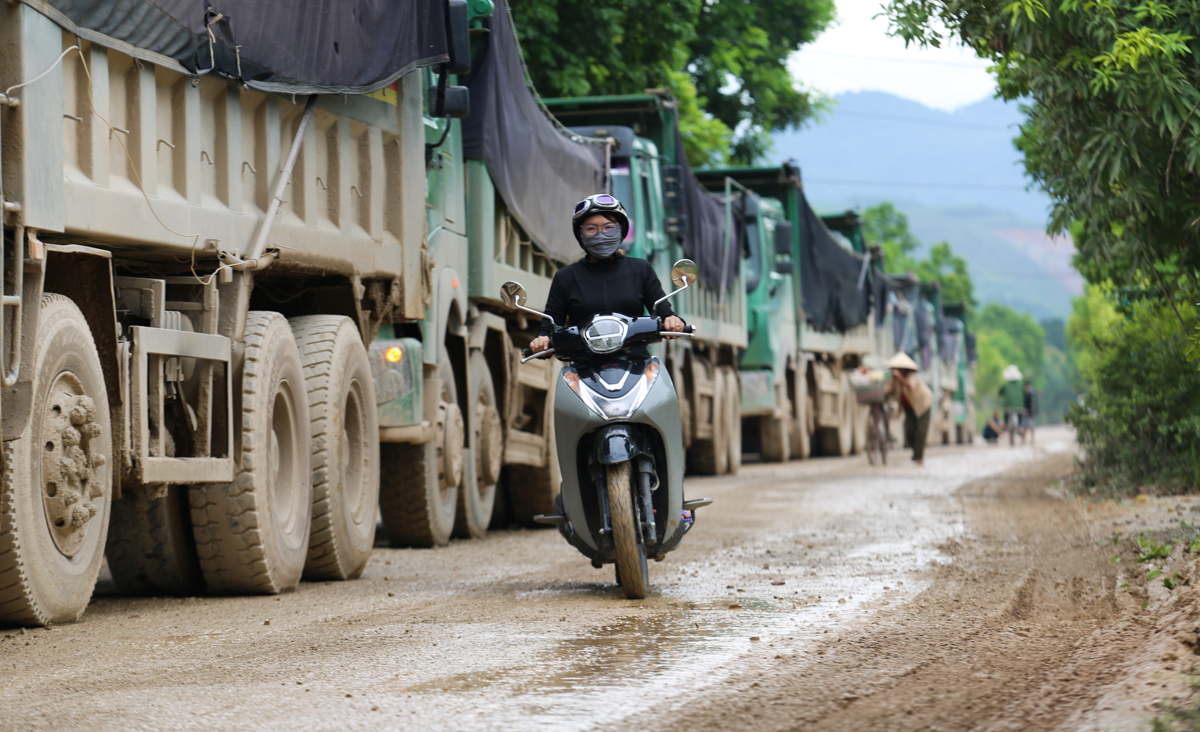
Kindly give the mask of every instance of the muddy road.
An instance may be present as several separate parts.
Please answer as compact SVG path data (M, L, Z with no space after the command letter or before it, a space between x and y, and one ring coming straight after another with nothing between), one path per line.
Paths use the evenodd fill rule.
M689 497L715 497L679 551L651 566L652 598L627 602L613 583L612 568L594 569L553 531L504 531L439 550L377 550L362 580L302 585L298 593L279 597L155 599L121 598L105 580L82 623L37 631L0 630L0 729L29 729L642 729L660 724L666 711L690 730L1114 728L1139 723L1144 691L1112 701L1126 662L1152 633L1138 597L1119 587L1123 565L1110 561L1102 545L1118 516L1067 497L1054 483L1070 471L1073 446L1066 430L1039 430L1037 447L934 447L923 469L897 458L886 468L870 468L862 458L744 466L738 477L688 480Z

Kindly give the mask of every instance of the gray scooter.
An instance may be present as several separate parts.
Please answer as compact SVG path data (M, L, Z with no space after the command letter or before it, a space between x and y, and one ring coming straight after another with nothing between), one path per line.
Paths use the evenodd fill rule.
M616 579L629 599L643 599L648 593L647 556L661 561L694 525L696 509L713 503L711 499L683 500L684 459L678 399L670 376L657 357L642 358L632 352L636 347L657 343L669 336L694 337L694 326L688 326L683 333L664 332L658 317L600 314L587 323L564 327L555 322L549 349L536 355L525 348L522 361L553 356L566 363L556 384L554 424L562 484L556 502L557 514L534 516L537 522L556 525L564 538L592 561L593 567L616 564ZM663 298L670 298L697 282L698 268L691 260L681 260L672 267L671 280L680 287ZM502 284L501 297L506 305L550 320L548 316L525 305L526 292L519 282Z

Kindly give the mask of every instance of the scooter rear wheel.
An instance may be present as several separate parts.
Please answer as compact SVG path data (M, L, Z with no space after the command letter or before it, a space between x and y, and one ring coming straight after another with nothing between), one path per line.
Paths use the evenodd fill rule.
M648 593L648 573L645 550L641 535L640 523L637 519L636 503L633 499L631 487L631 465L628 461L606 466L606 485L617 563L617 578L628 599L644 599Z

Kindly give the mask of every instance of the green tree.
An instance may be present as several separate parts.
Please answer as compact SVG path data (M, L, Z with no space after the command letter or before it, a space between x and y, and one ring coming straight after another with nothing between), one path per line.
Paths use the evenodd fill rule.
M879 246L883 249L886 266L890 272L911 272L924 282L940 282L943 303L966 303L969 309L974 306L973 285L965 259L953 253L951 246L947 241L933 245L926 259L920 260L915 257L916 250L920 247L920 242L909 230L907 216L896 209L892 203L884 202L876 206L868 208L862 213L864 238L872 246Z
M981 334L990 333L1003 333L1011 345L1005 347L1002 351L1003 356L1020 368L1024 377L1028 379L1038 379L1041 374L1046 339L1044 329L1027 313L1019 312L998 303L988 303L976 317L974 321L976 331Z
M785 65L789 55L824 29L833 18L833 0L757 0L753 2L685 0L598 0L585 7L562 0L528 0L512 4L514 20L536 89L545 96L574 96L637 93L647 88L669 88L680 101L680 119L690 162L696 166L726 162L754 162L766 151L770 132L796 126L812 115L820 104L815 94L795 83Z
M1067 343L1071 359L1072 381L1081 387L1090 380L1095 360L1104 347L1101 338L1120 324L1122 319L1116 308L1110 285L1105 284L1087 284L1083 296L1073 299L1072 312L1067 325Z
M1027 118L1015 143L1023 153L1027 172L1053 199L1049 231L1071 233L1078 251L1076 263L1088 281L1142 287L1152 281L1171 297L1179 288L1198 293L1195 274L1200 265L1200 219L1195 215L1200 193L1200 69L1196 53L1200 48L1200 0L1178 0L1170 4L1147 0L1063 0L1051 4L1035 0L891 0L885 9L895 33L912 43L939 46L952 37L961 40L979 56L993 61L999 96L1026 101Z
M737 133L731 150L733 161L752 164L770 150L770 132L798 126L817 111L817 104L813 92L796 83L787 67L788 57L802 45L811 41L834 20L833 0L713 0L702 5L696 35L688 44L691 76L707 111Z
M916 262L912 271L923 281L937 281L941 283L942 299L944 303L966 303L970 309L973 305L973 285L965 259L954 254L948 242L942 242L933 246L927 259Z
M1089 480L1127 488L1178 481L1193 486L1200 484L1200 416L1194 406L1200 402L1200 374L1184 355L1188 347L1187 333L1198 324L1196 307L1186 301L1173 308L1161 299L1132 302L1127 317L1117 316L1108 328L1088 331L1091 358L1084 372L1087 380L1080 403L1071 405L1067 420L1076 427L1077 438L1085 451L1084 469ZM1179 328L1178 316L1182 316L1188 328Z
M864 238L873 246L881 246L888 269L893 272L910 271L913 267L912 256L920 245L920 241L910 232L907 216L898 210L889 202L884 202L866 209L862 213Z
M1047 346L1052 346L1065 353L1067 348L1066 343L1066 323L1064 319L1060 318L1047 318L1039 322L1046 334L1046 342Z

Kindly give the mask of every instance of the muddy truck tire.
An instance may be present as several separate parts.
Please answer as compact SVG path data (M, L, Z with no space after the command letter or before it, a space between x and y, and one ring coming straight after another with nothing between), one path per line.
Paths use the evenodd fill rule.
M463 426L453 369L448 359L444 359L438 366L439 393L437 423L433 440L425 444L387 443L381 445L381 477L379 497L380 512L390 545L394 547L431 547L447 545L454 527L458 495L463 475Z
M72 300L59 294L43 296L33 361L31 418L20 438L3 443L3 479L0 485L0 624L36 626L77 621L89 603L103 559L109 521L112 490L112 432L107 391L97 349L83 314Z
M242 375L234 409L241 417L236 449L237 469L233 483L196 486L190 491L192 523L200 563L209 592L226 594L275 594L293 590L299 582L308 552L312 499L310 459L310 423L304 371L293 333L286 319L276 312L251 311L246 318Z
M858 405L852 404L854 400L853 391L849 384L847 377L843 375L841 381L840 397L841 407L838 417L840 423L835 427L820 427L818 433L823 455L844 457L850 455L853 445L854 415L854 408Z
M346 580L360 576L368 561L374 542L375 514L378 501L380 457L374 383L365 347L354 321L344 316L317 315L289 319L303 363L307 387L311 442L312 517L304 577L313 580Z
M167 486L164 494L151 500L145 491L129 491L119 500L113 502L106 556L115 583L122 593L129 595L150 596L163 595L184 596L202 594L206 589L195 545L190 515L189 486Z
M699 475L722 475L729 470L730 435L726 413L728 409L728 400L724 392L726 380L722 369L714 367L712 371L713 394L711 401L712 407L711 411L712 437L704 439L693 438L691 447L687 452L688 469L692 472ZM703 412L693 409L693 416ZM697 402L702 398L697 394Z
M492 517L503 461L503 429L491 372L482 353L472 353L470 361L470 374L471 384L468 423L474 466L475 485L465 481L458 493L454 535L463 538L479 538L485 534Z
M546 423L547 464L543 466L512 464L504 466L504 485L509 517L513 523L528 528L548 528L533 521L534 515L559 513L555 503L560 491L561 481L553 420L555 388L547 390L546 414L550 416Z

